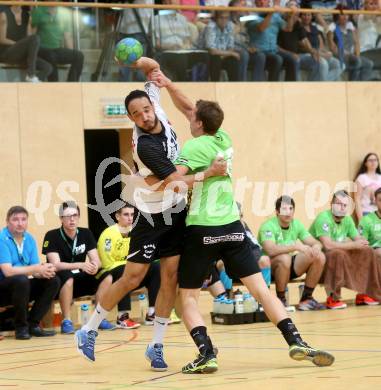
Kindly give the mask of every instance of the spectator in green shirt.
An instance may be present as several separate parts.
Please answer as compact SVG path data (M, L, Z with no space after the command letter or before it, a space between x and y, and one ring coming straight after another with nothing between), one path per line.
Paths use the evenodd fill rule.
M48 79L50 81L58 81L58 72L57 65L63 65L70 64L70 69L68 75L67 81L79 81L82 72L84 57L81 51L74 49L74 46L72 34L71 11L61 7L35 7L32 12L32 26L34 30L40 38L40 45L39 56L47 61L53 66L53 70Z
M275 208L276 216L268 220L261 225L259 232L259 241L262 246L265 253L270 257L272 273L275 280L277 296L287 308L287 304L285 293L288 281L298 277L306 273L306 280L303 293L297 308L304 311L309 310L320 310L325 308L323 304L318 303L312 296L314 290L319 281L322 274L325 262L325 257L322 251L322 245L314 238L310 234L299 220L294 219L295 203L291 197L283 195L276 200Z
M356 297L356 305L373 305L379 303L366 294L372 295L372 291L379 296L379 291L377 294L379 276L373 263L377 261L366 239L360 236L356 228L353 220L348 214L352 200L347 191L341 190L334 194L331 204L331 210L321 212L316 218L310 228L310 233L321 242L326 253L327 258L326 267L323 278L325 287L329 295L327 299L327 308L334 309L341 309L346 308L346 304L340 300L340 292L342 286L360 292Z
M368 214L361 219L359 225L359 232L361 236L368 240L369 244L374 250L376 254L378 259L381 260L381 187L375 191L375 202L378 210Z

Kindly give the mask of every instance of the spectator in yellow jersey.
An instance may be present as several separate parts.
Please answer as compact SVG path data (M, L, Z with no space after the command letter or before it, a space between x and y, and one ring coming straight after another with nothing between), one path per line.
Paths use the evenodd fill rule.
M130 239L129 235L132 227L134 212L134 208L127 205L115 213L117 223L105 229L100 236L97 246L102 265L101 271L97 274L97 278L101 281L100 287L97 293L97 297L100 297L105 290L115 281L119 279L123 273L129 251ZM138 288L146 287L148 291L148 297L149 305L145 320L145 325L153 325L154 315L154 308L157 295L160 285L160 265L158 261L151 264L151 265L144 279ZM118 303L118 310L117 327L125 329L139 328L140 324L135 322L130 318L129 313L131 309L131 302L130 295L126 294L122 300Z

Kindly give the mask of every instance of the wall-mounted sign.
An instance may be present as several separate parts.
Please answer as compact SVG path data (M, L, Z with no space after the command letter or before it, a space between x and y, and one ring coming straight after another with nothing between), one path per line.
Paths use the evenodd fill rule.
M118 98L100 98L101 108L101 122L108 127L112 126L116 126L124 128L131 128L134 124L128 119L127 112L125 108L124 99Z

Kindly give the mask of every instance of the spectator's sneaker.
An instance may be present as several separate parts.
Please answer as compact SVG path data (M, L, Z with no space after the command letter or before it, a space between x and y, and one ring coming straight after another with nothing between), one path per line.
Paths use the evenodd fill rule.
M100 330L115 330L117 326L111 323L105 319L103 319L100 324L99 327Z
M77 345L77 349L80 354L81 354L87 359L93 362L95 361L95 339L98 335L97 331L92 330L88 331L80 329L81 330L76 331L75 334L75 340Z
M296 311L295 306L288 306L286 298L279 298L278 296L278 298L282 303L287 313L288 312L294 312Z
M182 373L187 374L195 374L212 373L218 370L218 365L216 357L214 354L212 354L205 356L199 354L197 358L192 362L188 364L182 368Z
M363 305L371 305L371 306L375 305L379 305L379 301L376 300L364 294L357 294L356 297L355 302L356 306Z
M64 319L61 323L61 333L64 334L73 334L75 330L72 321L68 319Z
M151 315L146 314L145 320L144 324L149 326L154 325L155 313L151 313L153 314Z
M332 296L329 296L327 299L326 304L326 308L329 309L335 310L340 309L344 309L348 306L347 305L345 302L339 300L335 300Z
M313 298L310 298L303 301L300 301L298 305L297 304L297 309L301 311L321 310L327 309L325 305L318 302Z
M171 312L170 317L168 324L174 324L181 323L181 320L177 315L175 311L175 310L174 308Z
M128 313L126 313L122 315L117 319L116 326L117 328L126 329L135 329L139 327L140 327L140 323L138 323L130 319Z
M163 355L163 345L161 344L155 344L152 346L148 345L145 354L146 359L151 362L151 369L154 371L165 371L168 369L168 365L165 363Z
M32 76L27 75L25 79L26 82L37 83L41 82L40 81L37 76L34 75Z
M299 361L306 360L310 361L317 366L323 367L324 366L328 366L332 365L335 359L333 355L325 351L314 349L304 342L299 342L301 343L291 345L289 348L289 356L293 359Z

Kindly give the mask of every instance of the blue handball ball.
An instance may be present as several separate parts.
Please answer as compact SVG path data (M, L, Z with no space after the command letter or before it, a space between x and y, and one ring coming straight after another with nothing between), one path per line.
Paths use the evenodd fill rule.
M117 43L115 50L115 55L116 59L126 65L130 65L137 61L141 57L143 53L143 48L140 42L133 38L125 38Z

